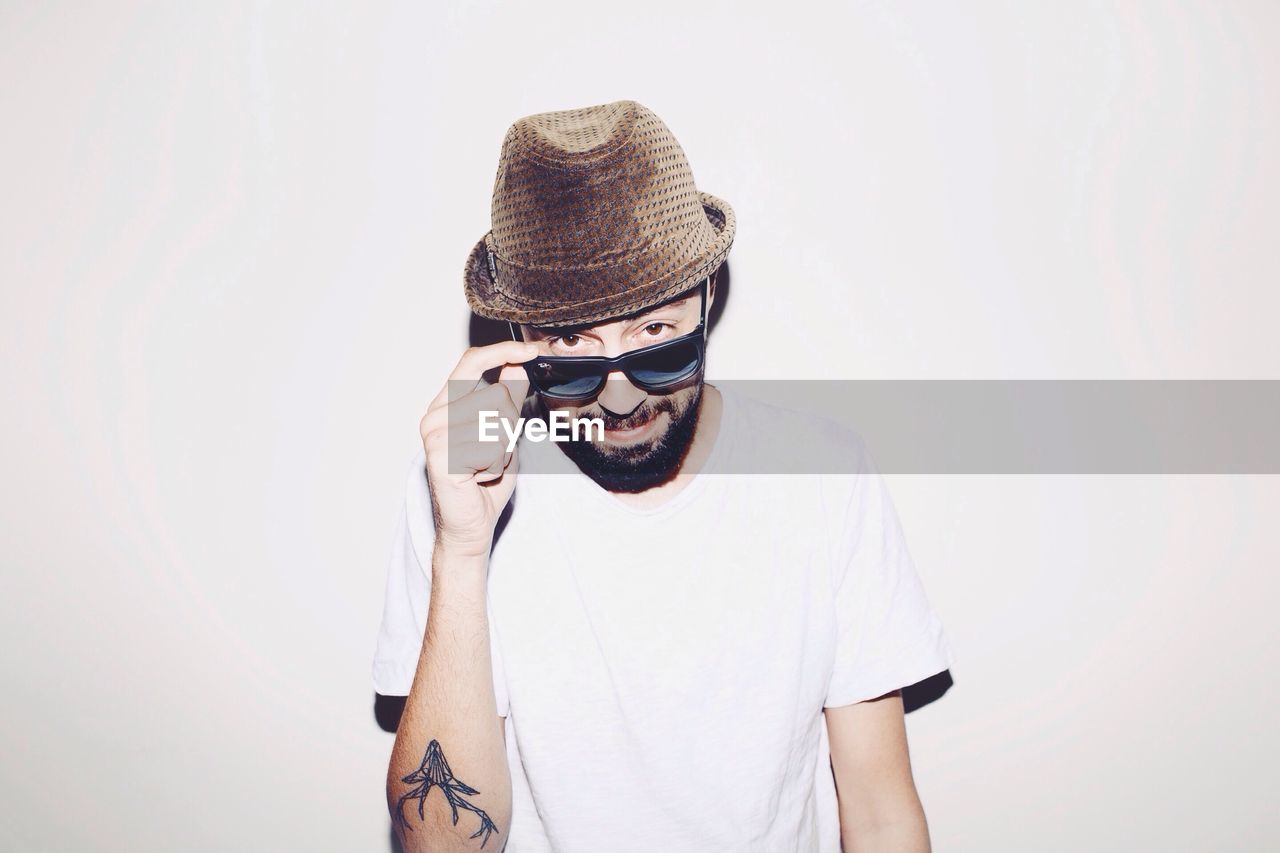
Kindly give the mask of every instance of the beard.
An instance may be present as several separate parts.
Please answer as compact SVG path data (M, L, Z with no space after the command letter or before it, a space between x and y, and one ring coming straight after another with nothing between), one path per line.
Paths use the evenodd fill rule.
M624 446L614 446L581 438L556 444L586 475L608 491L636 493L666 483L676 475L692 443L702 399L703 385L700 378L690 395L679 401L673 394L646 401L630 414L620 417L599 409L578 411L576 418L601 418L607 430L623 430L642 426L665 412L671 417L665 432L641 442ZM549 421L548 410L540 395L535 395L535 406L542 418Z

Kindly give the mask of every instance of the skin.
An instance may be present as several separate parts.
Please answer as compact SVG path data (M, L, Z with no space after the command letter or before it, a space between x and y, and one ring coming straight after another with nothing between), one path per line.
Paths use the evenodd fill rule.
M833 770L837 789L842 847L845 853L887 853L892 850L907 853L928 853L931 849L926 819L913 779L910 763L903 707L900 690L875 699L845 706L825 709Z
M496 521L511 496L518 467L518 449L508 453L502 443L458 442L457 436L478 436L480 411L496 410L513 422L529 387L520 363L539 355L597 355L610 357L690 332L697 326L701 298L695 294L625 318L573 329L521 326L528 343L512 341L467 350L448 379L477 382L476 390L450 402L447 381L420 421L436 533L427 628L415 678L398 730L387 777L388 809L409 819L392 821L404 850L479 850L479 813L495 828L484 850L500 850L507 836L511 815L511 784L505 752L505 719L496 714L485 602L489 551ZM927 853L930 849L927 825L911 772L901 697L897 691L877 699L824 710L838 795L842 845L846 853ZM666 482L638 493L613 493L618 500L641 508L661 505L683 490L705 463L719 429L722 410L720 393L706 384L691 447L676 475ZM423 757L442 753L469 793L456 825L442 792L405 804L405 798L418 785ZM590 417L596 407L621 418L633 413L651 396L617 371L594 401L556 408ZM605 442L617 446L652 440L669 426L669 416L661 412L637 433L605 434ZM482 373L501 367L497 384L479 385ZM714 299L714 278L707 311Z

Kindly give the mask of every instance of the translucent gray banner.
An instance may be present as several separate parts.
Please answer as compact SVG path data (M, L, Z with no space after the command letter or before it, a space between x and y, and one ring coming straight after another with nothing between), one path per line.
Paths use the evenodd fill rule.
M856 448L865 447L882 473L1079 475L1084 474L1280 474L1280 380L743 380L714 382L726 402L724 432L737 452L719 454L711 470L719 474L857 474L865 464ZM565 456L548 440L526 454L524 438L519 445L521 473L566 473ZM475 388L470 384L450 391L461 397Z

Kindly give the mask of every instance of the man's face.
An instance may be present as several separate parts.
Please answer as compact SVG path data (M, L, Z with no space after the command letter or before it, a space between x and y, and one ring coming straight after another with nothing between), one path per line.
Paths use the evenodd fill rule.
M564 412L571 418L599 418L605 423L604 441L573 441L558 445L591 478L610 491L639 492L667 481L676 474L693 438L702 394L703 376L702 371L669 392L657 395L635 386L619 370L612 373L595 399L571 404L538 394L536 404L545 418L549 408ZM587 326L557 327L521 326L525 339L538 344L540 354L555 356L614 356L667 341L693 331L699 322L702 286L674 300L619 319Z

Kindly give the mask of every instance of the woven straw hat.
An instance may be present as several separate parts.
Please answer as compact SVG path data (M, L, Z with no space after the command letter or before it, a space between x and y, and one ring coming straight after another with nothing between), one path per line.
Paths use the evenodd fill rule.
M527 116L515 122L504 137L492 199L491 229L474 247L465 266L464 287L469 306L477 315L520 323L560 325L594 322L647 308L696 285L723 262L733 241L736 222L730 205L697 189L683 149L659 116L633 100L607 104Z

